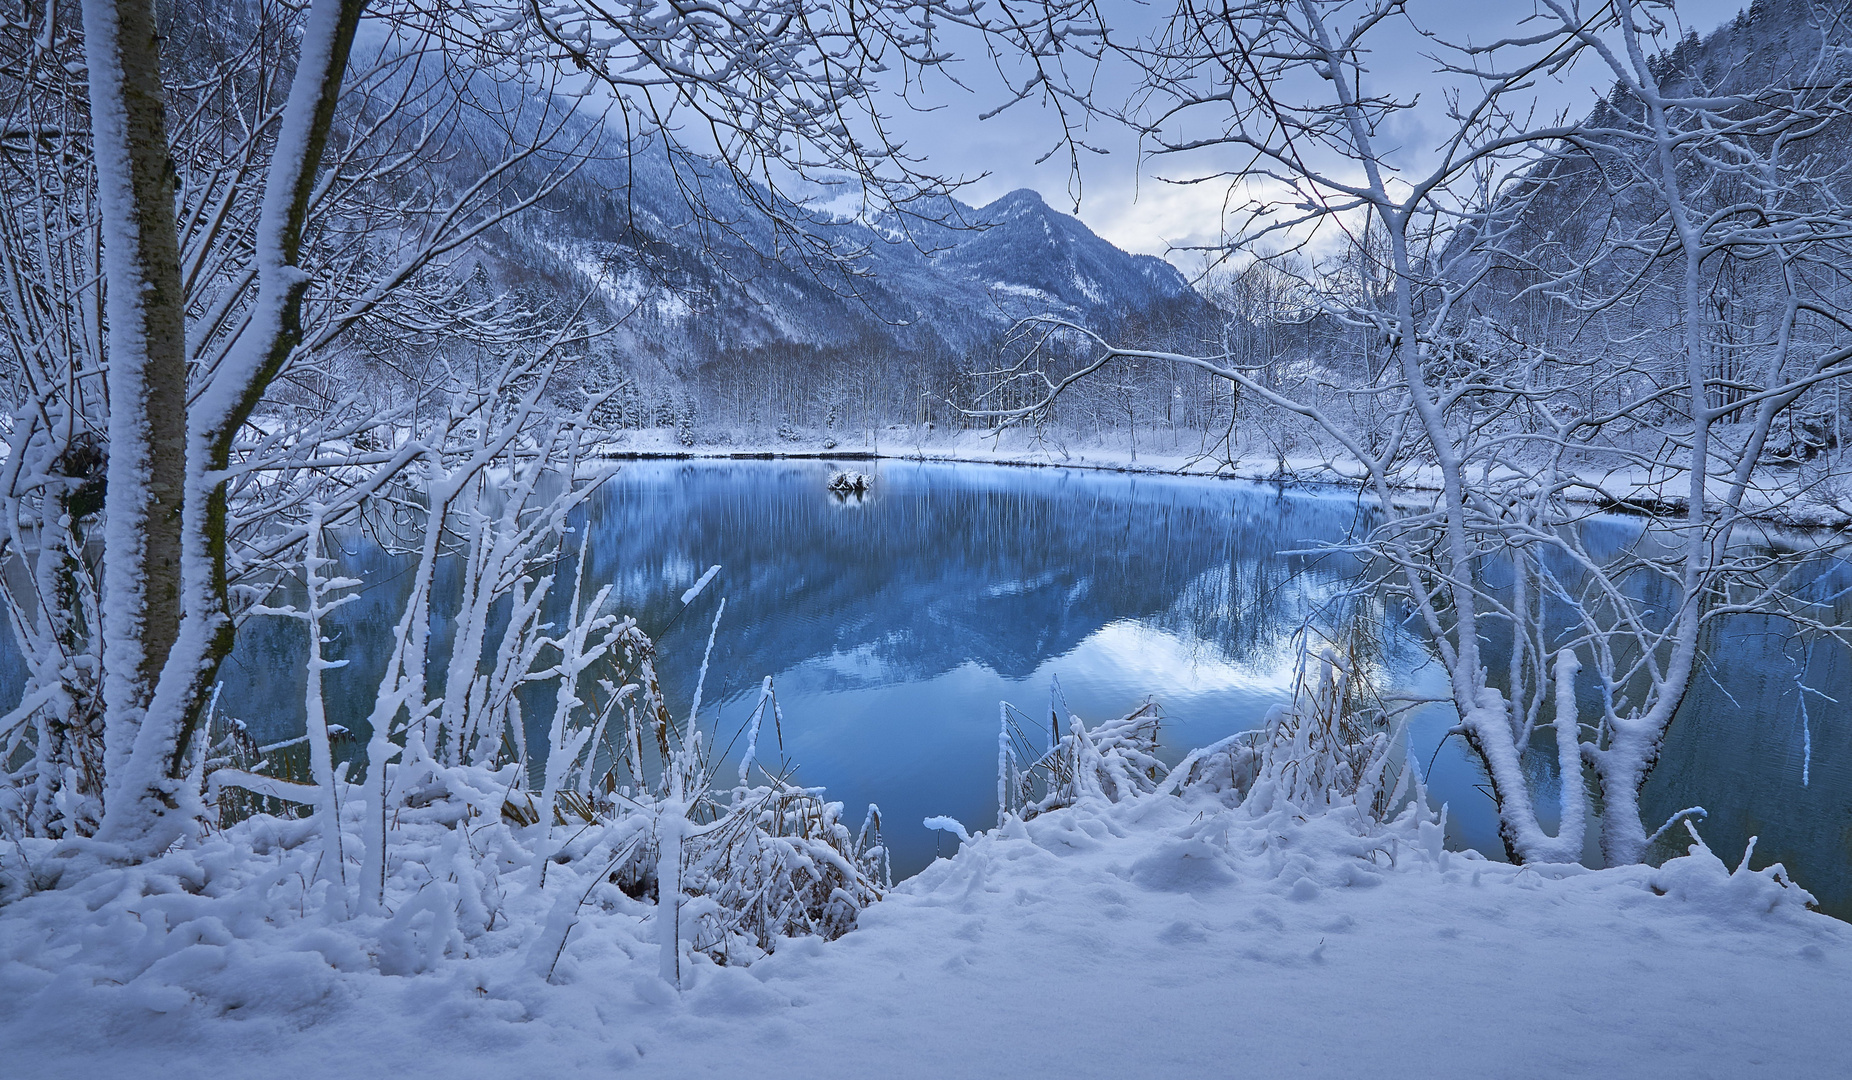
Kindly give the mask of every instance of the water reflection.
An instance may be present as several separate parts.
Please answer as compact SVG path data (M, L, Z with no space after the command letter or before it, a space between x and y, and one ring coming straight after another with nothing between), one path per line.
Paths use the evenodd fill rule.
M918 825L925 815L948 814L980 828L994 821L997 700L1043 716L1056 679L1071 709L1093 719L1129 710L1150 694L1163 704L1170 754L1257 725L1268 706L1290 696L1295 629L1351 586L1358 566L1349 556L1287 554L1351 535L1363 516L1355 498L1242 484L1063 470L882 462L871 494L846 502L826 491L829 463L663 463L630 463L586 511L587 581L615 583L616 604L658 637L665 691L686 704L718 598L729 601L712 660L702 721L726 742L750 711L762 676L774 675L785 710L781 749L803 782L825 785L857 821L865 802L883 806L897 873L914 872L934 855L935 836ZM1843 703L1852 701L1852 666L1840 647L1801 648L1769 625L1739 622L1690 696L1643 799L1649 817L1699 803L1712 811L1704 835L1729 860L1760 833L1755 866L1779 857L1836 914L1852 916L1852 732ZM341 611L330 654L353 662L329 675L330 710L357 729L381 669L406 586L402 563L355 538L345 567L375 584L364 600ZM223 703L268 742L300 732L302 628L281 619L251 625L227 669ZM1433 706L1414 715L1414 748L1438 798L1450 803L1450 840L1499 856L1495 821L1478 766L1447 732L1451 711ZM1441 674L1387 612L1376 614L1387 678L1413 693L1439 693ZM679 594L714 562L725 569L689 612L677 618ZM1554 799L1553 753L1536 754L1540 799ZM1609 522L1614 544L1630 543L1636 527ZM534 709L530 737L543 740L546 710ZM1799 675L1806 675L1808 723L1801 724ZM760 756L775 757L778 733L768 731Z

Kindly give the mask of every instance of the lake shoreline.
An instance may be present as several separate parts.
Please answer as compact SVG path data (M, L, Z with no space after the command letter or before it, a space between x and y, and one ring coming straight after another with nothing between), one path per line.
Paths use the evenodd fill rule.
M1105 446L1071 450L1027 447L990 449L968 445L969 439L928 443L919 439L901 449L835 448L795 445L708 443L688 447L677 445L672 428L622 432L619 439L596 444L591 460L726 460L903 461L1069 469L1250 483L1288 488L1301 487L1355 491L1363 499L1374 501L1375 495L1359 490L1361 468L1315 457L1291 457L1266 463L1235 460L1232 469L1218 461L1211 470L1195 467L1212 459L1195 455L1132 453ZM1679 477L1672 475L1649 484L1636 478L1604 479L1593 483L1622 488L1625 492L1606 499L1570 493L1563 496L1571 502L1627 517L1664 517L1684 514L1686 499L1667 492ZM1852 532L1852 507L1816 503L1798 510L1790 497L1746 507L1742 519L1799 532ZM1416 474L1395 485L1395 492L1412 496L1441 491L1438 479Z

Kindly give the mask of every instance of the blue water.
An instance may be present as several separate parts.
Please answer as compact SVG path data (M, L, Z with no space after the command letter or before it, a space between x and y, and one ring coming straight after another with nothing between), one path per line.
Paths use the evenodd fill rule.
M857 825L867 804L880 804L897 874L915 872L952 841L919 825L926 815L951 815L975 830L994 823L999 700L1045 721L1055 684L1069 709L1094 722L1157 699L1168 757L1259 723L1270 705L1290 699L1299 628L1342 612L1360 567L1351 556L1314 550L1347 537L1368 515L1354 497L1323 490L1086 471L899 462L856 463L878 476L871 496L843 501L825 490L828 462L630 462L594 501L585 519L589 581L614 583L616 604L656 637L665 689L678 715L685 714L715 609L725 597L700 723L727 745L747 718L763 676L773 675L785 722L761 735L761 759L788 762L800 782L825 786ZM1852 722L1852 664L1840 646L1801 647L1764 622L1733 628L1688 700L1643 798L1649 818L1699 803L1710 810L1704 837L1732 863L1751 833L1760 835L1754 866L1781 859L1832 913L1852 916ZM269 742L300 732L302 630L291 621L251 623L226 671L222 705ZM354 662L329 676L330 703L340 720L359 728L405 587L401 564L356 537L349 567L376 583L366 600L345 610L330 652ZM1449 803L1449 842L1503 857L1481 772L1458 738L1445 738L1452 711L1430 706L1413 715L1413 747L1437 801ZM1406 692L1439 693L1441 674L1389 609L1364 610L1382 645L1381 680ZM678 598L709 564L724 570L685 614ZM1553 796L1553 754L1536 754L1540 795ZM1800 720L1801 684L1807 685L1808 724Z

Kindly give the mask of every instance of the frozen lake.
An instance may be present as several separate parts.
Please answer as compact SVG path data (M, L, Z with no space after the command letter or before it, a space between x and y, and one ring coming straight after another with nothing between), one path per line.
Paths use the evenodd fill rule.
M855 463L879 477L869 498L842 500L826 492L827 462L630 462L589 507L587 581L616 583L617 606L656 636L666 693L683 715L717 603L726 597L700 720L726 746L748 716L763 676L773 675L783 710L782 753L802 783L825 786L856 824L870 801L882 806L897 875L915 872L954 842L919 825L925 816L947 814L976 830L994 823L999 700L1046 722L1052 685L1090 724L1157 699L1169 756L1258 724L1270 705L1290 699L1298 628L1348 591L1358 565L1348 556L1284 554L1344 538L1367 514L1352 497L1311 489L1083 471L901 462ZM1821 644L1810 651L1769 625L1741 623L1693 689L1644 796L1650 826L1682 806L1706 806L1705 838L1733 865L1750 834L1761 836L1753 865L1782 860L1833 914L1852 917L1852 677L1843 648ZM268 743L300 732L302 631L290 621L269 620L251 625L225 675L224 706ZM378 678L398 600L392 561L358 541L349 566L379 584L366 600L345 609L330 652L354 662L328 676L333 717L358 728L361 696ZM1445 738L1452 712L1435 706L1415 715L1412 740L1436 798L1450 804L1450 842L1502 857L1489 797L1462 740ZM1439 691L1439 671L1387 611L1367 615L1383 644L1383 682L1418 693ZM679 619L679 596L709 564L723 571ZM760 758L777 760L779 739L768 723ZM544 746L544 718L529 714L534 734Z

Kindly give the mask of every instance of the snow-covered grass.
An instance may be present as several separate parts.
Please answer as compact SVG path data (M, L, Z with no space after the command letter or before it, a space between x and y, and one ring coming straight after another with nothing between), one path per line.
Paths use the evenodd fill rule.
M1835 1076L1843 1066L1852 996L1852 927L1805 910L1806 895L1774 868L1733 870L1701 845L1660 867L1509 866L1442 849L1443 822L1405 769L1396 787L1414 798L1379 799L1387 739L1368 739L1362 771L1337 764L1330 727L1282 712L1245 743L1208 748L1162 780L1138 751L1139 716L1089 729L1071 721L1074 758L1093 772L1058 806L1012 816L864 909L848 934L782 937L732 963L724 950L683 945L679 991L663 978L659 907L611 868L638 828L549 829L505 815L516 767L457 769L397 814L387 913L347 918L316 869L315 821L255 817L145 865L91 870L0 907L0 1045L9 1078L103 1074L145 1077L583 1074L612 1071L648 1077L1259 1076ZM9 885L47 863L47 842L4 852ZM689 894L680 915L692 922L714 912L715 897Z

